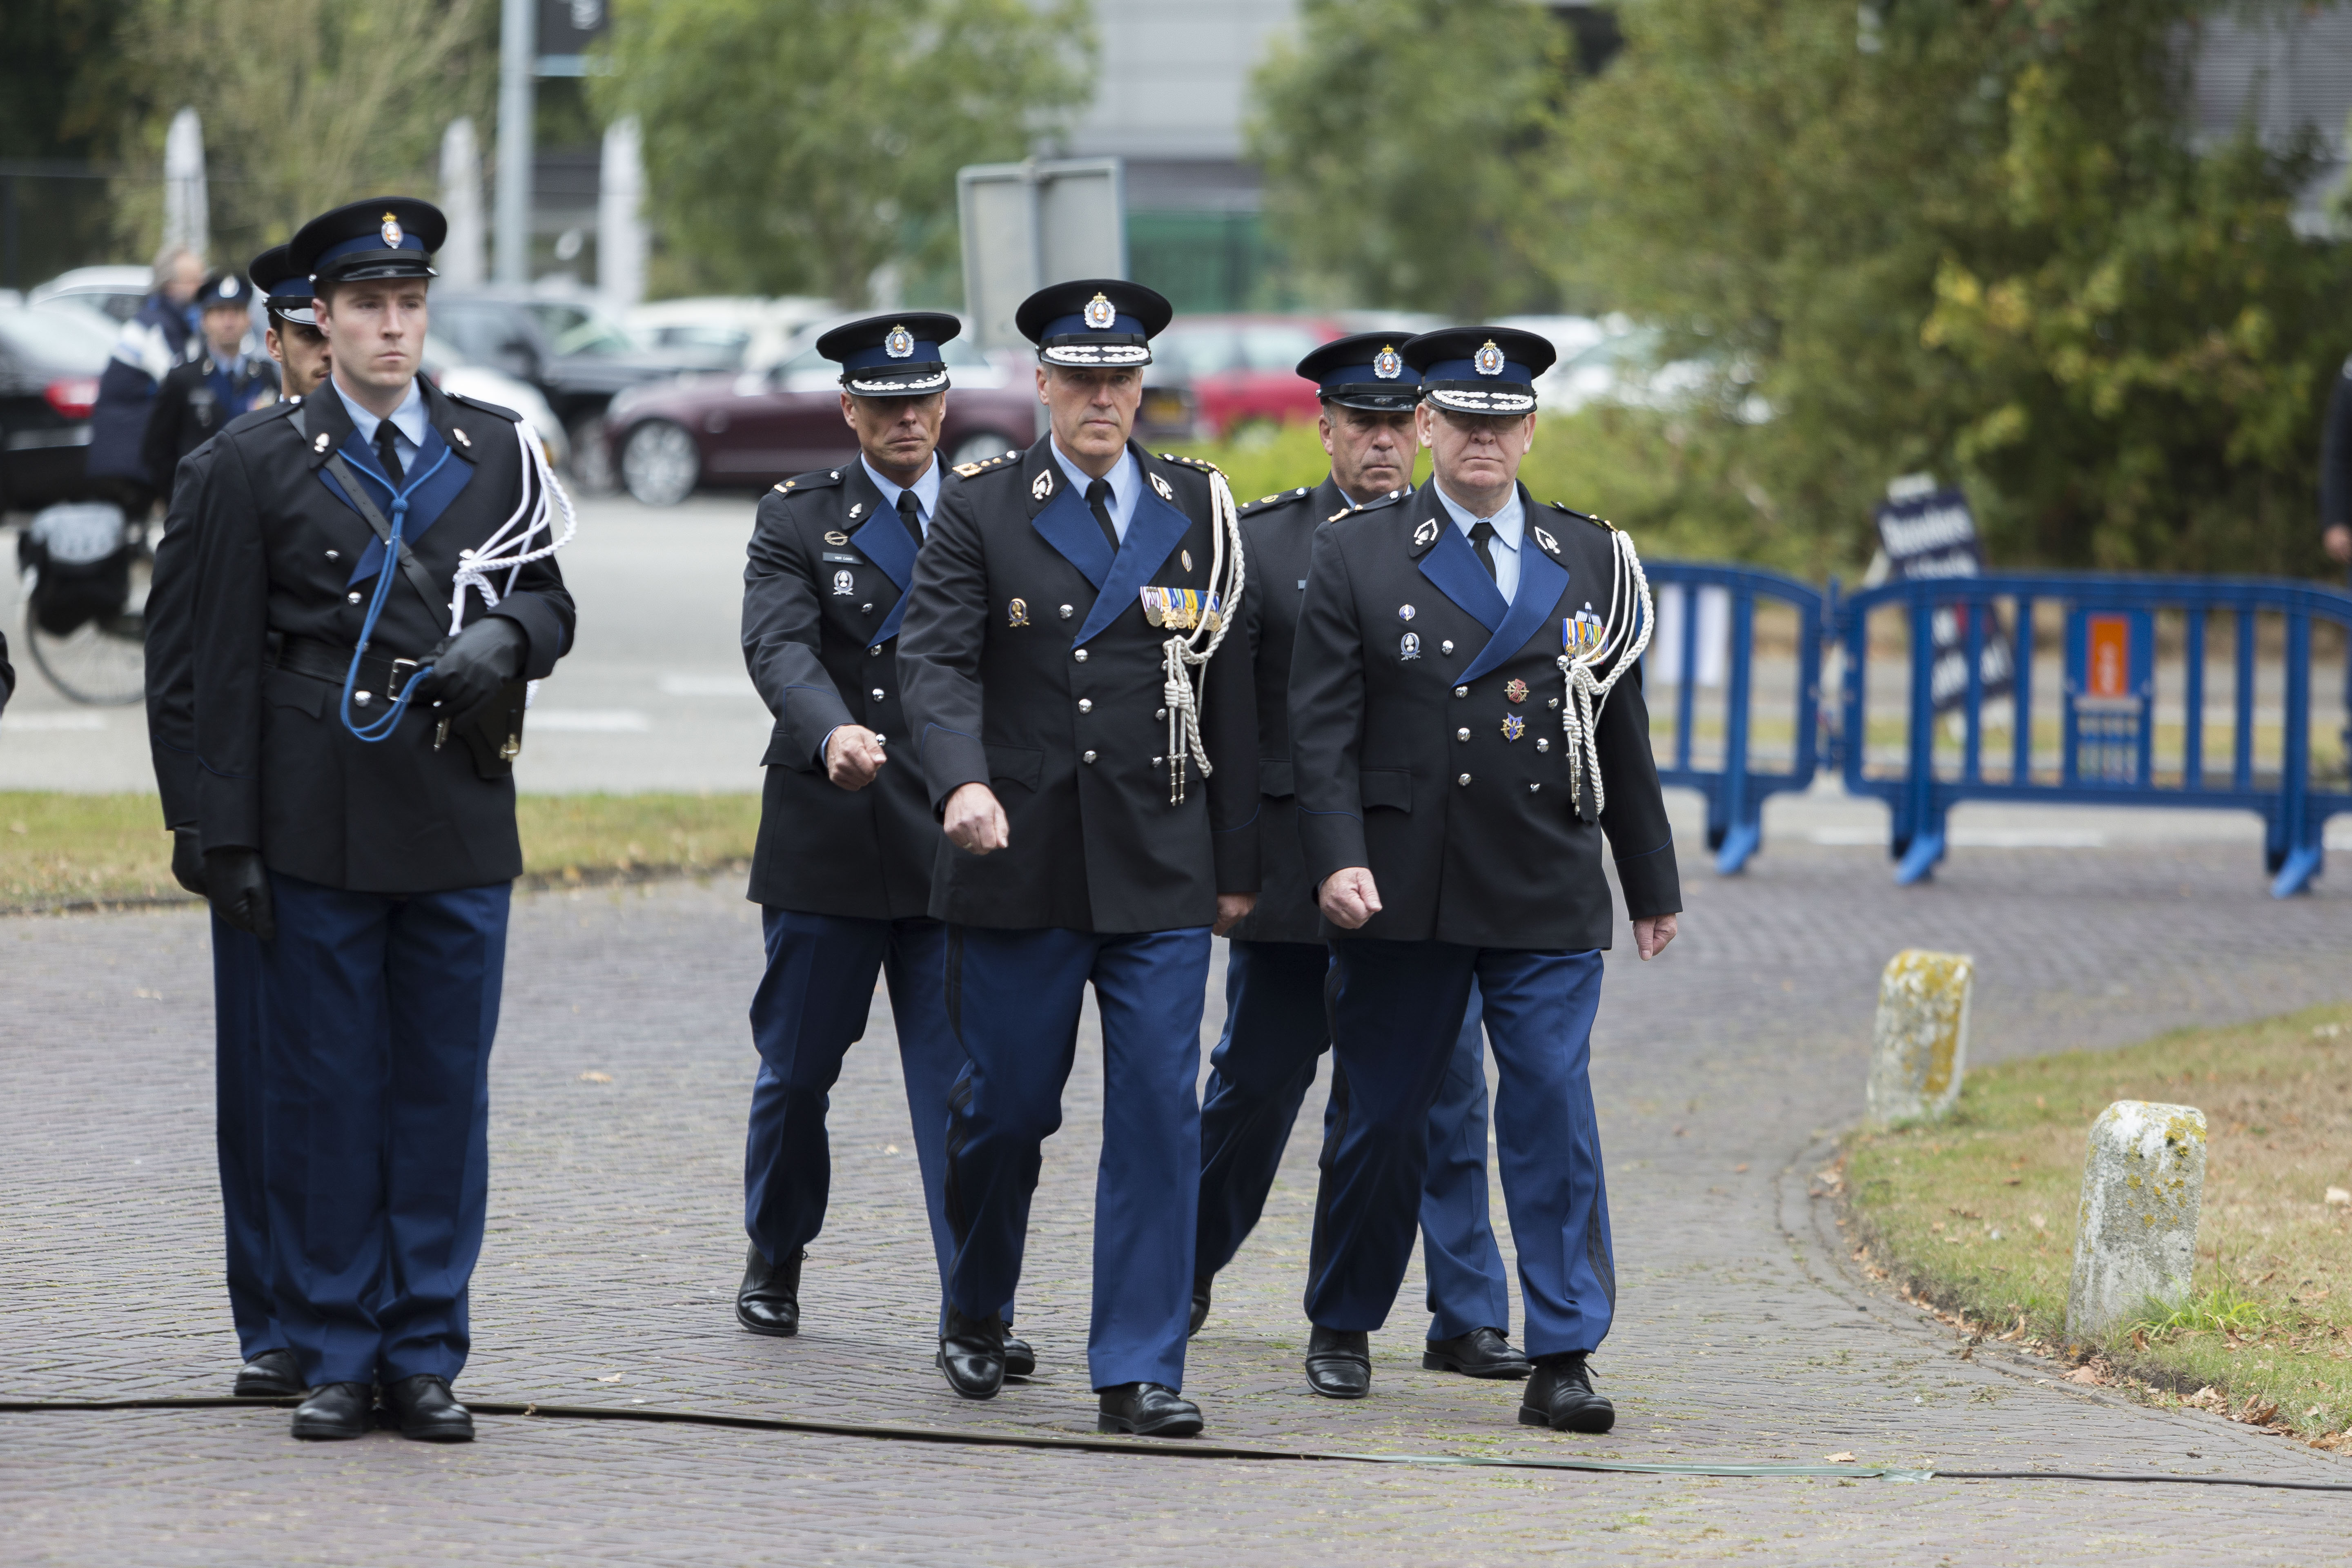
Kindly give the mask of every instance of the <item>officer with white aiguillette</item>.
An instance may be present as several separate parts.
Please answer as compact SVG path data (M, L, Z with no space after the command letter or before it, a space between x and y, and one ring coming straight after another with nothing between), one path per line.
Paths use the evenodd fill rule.
M878 975L887 975L919 1172L941 1283L953 1248L942 1203L950 1093L965 1063L945 1010L946 926L928 914L933 870L944 845L912 748L897 664L898 642L919 551L940 510L944 478L936 453L950 380L940 346L961 330L952 315L908 312L844 323L818 338L817 352L841 364L841 409L861 448L854 462L780 483L760 501L745 575L742 640L751 676L775 718L749 896L761 906L768 967L751 1010L760 1058L746 1142L744 1219L751 1244L735 1308L740 1323L754 1333L790 1337L799 1329L802 1263L825 1216L831 1174L825 1111L846 1051L864 1033ZM1006 1373L1025 1377L1035 1370L1028 1345L1006 1339Z
M511 880L521 872L512 777L528 681L547 676L571 647L575 611L551 555L570 531L570 509L529 427L513 412L446 395L418 373L427 322L428 254L446 232L440 212L420 200L383 198L342 206L305 224L289 247L291 267L310 278L332 368L325 385L217 437L194 526L194 731L205 893L221 920L257 939L271 1301L306 1394L291 1420L297 1438L357 1438L373 1428L378 1395L404 1436L434 1442L471 1439L472 1416L450 1392L470 1350L467 1286L483 1241L487 1184L488 1062L499 1015Z
M1002 1303L1015 1294L1043 1141L1057 1128L1087 984L1094 984L1105 1037L1104 1134L1097 1192L1088 1369L1100 1430L1187 1436L1202 1429L1199 1407L1182 1396L1200 1149L1196 1076L1212 935L1248 913L1258 882L1256 732L1249 662L1225 637L1247 585L1230 491L1209 465L1150 454L1130 440L1151 339L1172 311L1154 291L1122 280L1084 280L1040 289L1015 312L1018 328L1039 350L1038 387L1052 429L1024 454L958 468L917 564L898 659L914 751L949 841L933 879L930 913L949 922L945 1005L971 1063L955 1094L945 1204L956 1237L939 1363L959 1394L993 1397L1006 1371Z
M1349 1098L1326 1150L1307 1297L1310 1356L1369 1359L1368 1334L1383 1324L1409 1260L1427 1158L1426 1119L1444 1082L1474 981L1500 1076L1494 1106L1499 1168L1518 1258L1531 1375L1519 1411L1522 1423L1590 1434L1610 1429L1614 1408L1593 1389L1587 1362L1610 1329L1617 1290L1588 1056L1613 921L1601 854L1614 858L1638 951L1646 961L1673 939L1680 900L1674 851L1651 749L1638 661L1652 623L1647 586L1630 540L1607 523L1560 506L1538 507L1516 476L1535 435L1535 378L1555 360L1550 343L1528 332L1473 327L1424 333L1401 351L1423 379L1416 434L1433 457L1433 481L1413 495L1358 510L1317 531L1289 689L1300 840L1335 954L1330 997L1335 1054Z
M1322 483L1270 495L1242 509L1242 533L1254 580L1241 619L1255 673L1259 731L1263 882L1256 909L1233 931L1226 974L1227 1020L1204 1094L1193 1328L1208 1315L1213 1275L1226 1265L1260 1217L1300 1105L1328 1038L1324 987L1330 959L1297 835L1287 687L1314 532L1361 505L1382 503L1411 493L1420 377L1397 351L1404 337L1365 332L1326 342L1298 362L1297 373L1318 386L1319 435L1333 467ZM1423 1367L1488 1378L1525 1378L1529 1365L1508 1343L1509 1283L1487 1215L1487 1106L1480 1012L1474 994L1429 1125L1430 1164L1419 1210L1433 1321ZM1342 1353L1309 1361L1309 1388L1329 1398L1360 1398L1369 1390L1370 1364ZM1336 1130L1346 1105L1345 1079L1335 1076L1325 1127Z

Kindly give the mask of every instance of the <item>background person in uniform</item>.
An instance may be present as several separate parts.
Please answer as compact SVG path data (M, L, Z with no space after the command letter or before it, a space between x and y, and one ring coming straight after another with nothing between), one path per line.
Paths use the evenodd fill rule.
M841 407L861 447L853 465L797 476L761 498L746 567L742 639L748 668L775 719L749 896L761 905L767 966L751 1012L760 1058L746 1142L744 1216L751 1245L735 1309L744 1328L772 1336L797 1332L803 1257L824 1220L831 1176L825 1111L847 1047L863 1035L878 973L887 973L922 1186L942 1289L952 1248L942 1198L949 1095L964 1060L944 1010L945 925L928 915L932 871L944 843L911 749L896 668L897 642L919 548L939 508L944 476L935 455L950 382L940 346L961 330L951 315L912 312L848 322L818 339L818 353L843 364ZM1024 1376L1035 1369L1028 1346L1007 1340L1007 1372Z
M171 481L172 474L150 472L145 458L144 438L150 409L159 385L173 367L199 352L192 303L205 274L202 258L177 247L158 255L154 269L154 291L120 331L112 355L101 374L92 415L86 472L97 488L122 507L134 522L147 514L158 488Z
M268 1287L268 1248L262 1136L259 950L257 940L215 915L211 922L215 1010L216 1146L223 1197L226 1281L243 1361L233 1392L245 1396L281 1396L301 1393L300 1376L276 1319ZM216 446L208 441L178 461L145 610L144 649L151 749L166 827L173 833L173 872L183 887L200 897L205 893L198 820L190 594L194 558L194 523ZM324 341L310 320L310 287L307 279L291 273L285 246L257 256L248 271L252 288L268 298L267 347L280 369L287 395L299 401L327 374Z
M482 554L512 561L551 496L528 433L511 413L446 395L416 373L426 324L427 254L446 226L428 203L391 197L350 205L312 220L294 238L290 262L316 281L315 317L332 355L331 380L300 405L285 405L218 438L195 527L194 720L205 886L217 913L259 940L272 1304L308 1392L291 1427L299 1438L357 1437L372 1428L375 1384L403 1434L437 1441L470 1438L471 1416L449 1392L470 1348L467 1287L482 1242L487 1180L487 1064L498 1017L511 879L521 870L511 774L524 679L544 678L570 646L575 611L551 558L476 577ZM452 637L453 601L467 623Z
M1317 533L1289 689L1302 847L1334 944L1333 1047L1349 1092L1339 1127L1327 1144L1308 1285L1309 1356L1368 1358L1368 1333L1382 1325L1412 1252L1412 1211L1423 1187L1426 1115L1442 1085L1474 979L1501 1077L1495 1103L1498 1159L1517 1256L1532 1360L1520 1420L1568 1431L1607 1431L1614 1411L1592 1388L1586 1363L1612 1320L1615 1278L1589 1069L1589 1038L1613 922L1601 857L1605 832L1643 959L1673 939L1679 887L1636 666L1600 700L1591 753L1572 722L1583 714L1565 660L1629 648L1641 615L1613 529L1561 507L1538 509L1516 477L1534 434L1534 378L1554 361L1550 345L1534 333L1457 328L1412 339L1402 354L1424 377L1416 431L1433 455L1433 481L1413 496L1353 513Z
M1241 525L1253 581L1241 620L1255 674L1262 800L1259 823L1263 879L1256 909L1233 930L1226 973L1227 1020L1202 1099L1202 1152L1192 1325L1196 1331L1209 1310L1212 1282L1258 1221L1318 1057L1329 1043L1324 986L1330 959L1296 833L1287 682L1314 531L1356 506L1409 492L1417 444L1412 419L1420 377L1396 351L1404 337L1369 332L1331 341L1299 361L1297 374L1318 384L1320 437L1333 467L1322 483L1269 496L1243 509ZM1423 1365L1483 1377L1525 1377L1528 1363L1508 1345L1509 1285L1488 1216L1486 1096L1480 1013L1474 994L1429 1125L1430 1158L1420 1212L1432 1323ZM1332 1397L1360 1397L1367 1391L1369 1367L1350 1359L1309 1363L1309 1387ZM1326 1121L1334 1130L1345 1104L1345 1079L1335 1075Z
M1198 710L1206 781L1170 698L1169 640L1205 629L1218 552L1206 466L1152 456L1129 440L1151 337L1172 313L1156 292L1121 280L1084 280L1038 290L1015 312L1018 329L1036 345L1051 430L1023 455L961 468L918 563L898 661L919 762L952 849L939 859L929 910L949 923L947 1013L970 1058L949 1133L948 1214L957 1234L940 1364L959 1394L992 1397L1005 1371L1001 1303L1016 1293L1042 1142L1058 1127L1086 984L1094 984L1105 1037L1104 1138L1097 1190L1088 1367L1101 1429L1182 1436L1201 1429L1199 1408L1181 1397L1201 1145L1195 1089L1211 935L1247 913L1257 884L1255 728L1247 656L1232 646L1201 668Z
M201 351L166 374L151 405L142 447L144 467L160 483L173 480L180 460L237 417L277 401L279 384L276 366L269 358L248 352L245 345L250 328L253 286L233 270L208 276L195 298L200 310Z

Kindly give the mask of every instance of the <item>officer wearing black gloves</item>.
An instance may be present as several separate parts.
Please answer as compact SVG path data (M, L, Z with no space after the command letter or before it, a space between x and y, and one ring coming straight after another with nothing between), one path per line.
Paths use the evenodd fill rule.
M299 1438L356 1438L373 1427L377 1392L404 1436L440 1442L471 1438L472 1418L449 1390L468 1352L467 1284L481 1245L487 1185L487 1066L499 1011L510 881L521 871L510 764L520 745L525 682L545 677L571 646L575 612L551 555L570 510L518 415L445 395L419 375L432 249L446 225L428 203L394 197L354 204L311 220L291 242L291 267L313 279L332 376L316 394L219 437L195 521L194 735L205 886L216 914L258 939L273 1308L308 1394L292 1419Z

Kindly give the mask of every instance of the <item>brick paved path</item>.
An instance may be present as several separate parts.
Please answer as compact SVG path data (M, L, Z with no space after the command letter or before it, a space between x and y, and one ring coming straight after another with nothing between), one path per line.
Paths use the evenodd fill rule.
M1419 1372L1418 1274L1375 1346L1374 1397L1342 1406L1304 1394L1299 1300L1315 1173L1306 1116L1263 1225L1226 1278L1187 1377L1219 1440L1362 1452L1612 1456L1631 1460L1814 1461L1834 1450L1910 1466L2090 1468L2352 1480L2352 1465L2200 1415L2159 1413L1976 1362L1906 1310L1856 1290L1816 1234L1801 1179L1820 1134L1858 1116L1876 969L1900 945L1954 946L1978 954L1977 1058L2127 1042L2170 1025L2243 1017L2352 994L2352 896L2271 902L2237 847L1960 855L1929 889L1895 890L1874 851L1776 847L1738 881L1693 875L1685 934L1660 964L1612 960L1595 1058L1621 1258L1620 1326L1595 1367L1622 1415L1609 1439L1558 1438L1512 1423L1517 1390ZM940 1562L1506 1562L1568 1550L1604 1562L1761 1555L1777 1562L2068 1560L2126 1552L2148 1561L2313 1562L2340 1557L2352 1498L2243 1489L2078 1484L1737 1480L1255 1463L978 1449L691 1427L489 1418L471 1448L438 1451L389 1437L318 1449L287 1440L282 1411L0 1415L0 1503L13 1561L174 1563L401 1561ZM1082 1361L1099 1071L1082 1050L1066 1128L1049 1145L1020 1321L1043 1358L1041 1377L981 1406L955 1401L929 1366L930 1264L884 1004L835 1097L835 1210L808 1264L803 1336L762 1341L733 1327L742 1105L754 1064L742 1016L760 959L755 915L732 887L667 886L519 899L494 1091L491 1231L475 1290L477 1352L460 1392L481 1397L1058 1433L1092 1431ZM1 1396L100 1397L222 1393L236 1362L218 1282L204 924L190 913L0 920Z

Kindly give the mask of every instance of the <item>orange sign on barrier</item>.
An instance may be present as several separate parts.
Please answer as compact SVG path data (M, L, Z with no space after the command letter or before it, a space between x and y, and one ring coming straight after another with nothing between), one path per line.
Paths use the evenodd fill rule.
M2129 695L2130 629L2128 618L2119 615L2095 615L2086 617L2086 652L2084 695L2095 699L2125 699Z

